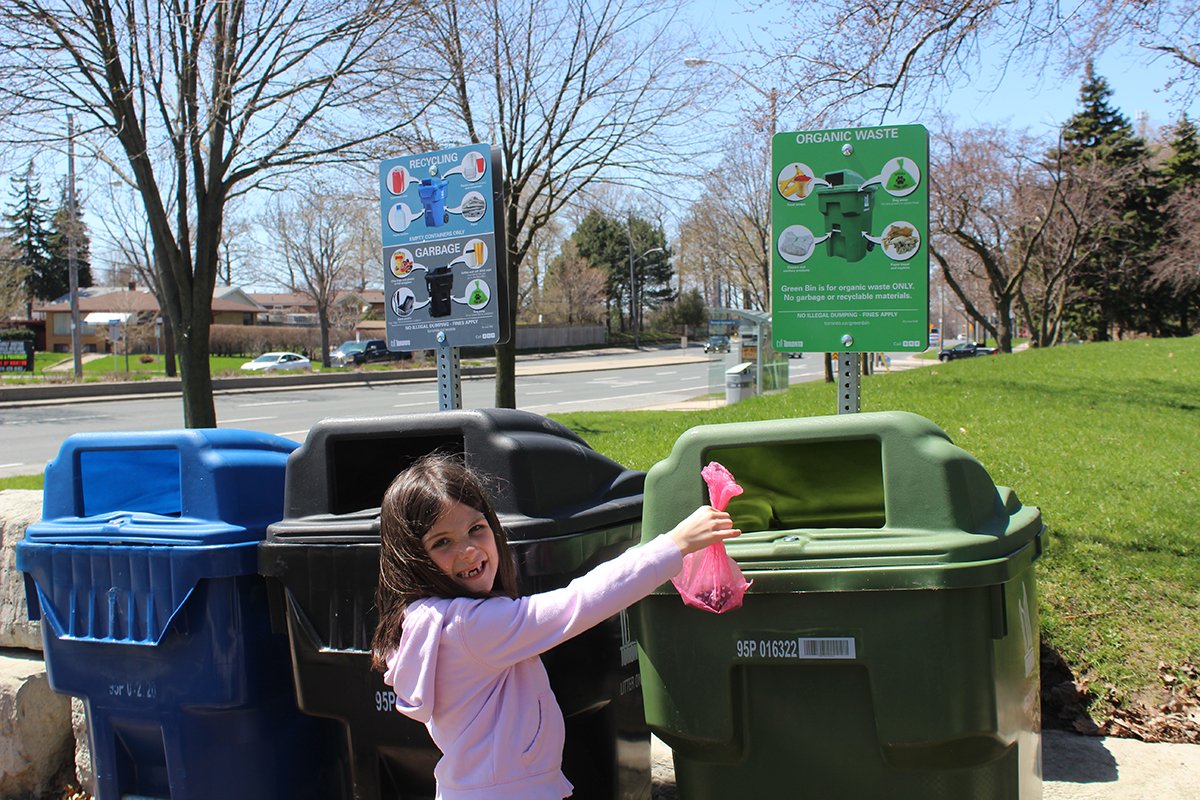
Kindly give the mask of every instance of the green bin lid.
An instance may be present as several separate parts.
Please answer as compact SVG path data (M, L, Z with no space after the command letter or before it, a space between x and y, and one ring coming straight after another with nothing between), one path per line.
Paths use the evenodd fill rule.
M949 588L1001 584L1027 567L1041 554L1043 525L1038 508L1022 505L1012 489L996 486L981 464L928 419L904 411L698 426L682 434L666 459L652 467L647 476L642 534L644 541L668 530L708 497L699 470L713 459L727 466L745 491L727 507L743 535L727 543L727 550L754 584L753 592L779 592Z

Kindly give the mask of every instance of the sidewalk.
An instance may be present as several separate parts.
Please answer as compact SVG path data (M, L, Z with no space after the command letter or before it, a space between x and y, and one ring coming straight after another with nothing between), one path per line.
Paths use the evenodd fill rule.
M1043 800L1200 800L1200 745L1184 744L1151 744L1135 740L1084 736L1058 731L1044 731L1042 735L1043 751ZM652 796L654 800L678 800L670 748L656 737L652 737Z

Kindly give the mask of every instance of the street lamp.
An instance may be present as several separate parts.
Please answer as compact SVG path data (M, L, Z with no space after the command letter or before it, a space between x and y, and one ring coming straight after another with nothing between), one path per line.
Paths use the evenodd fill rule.
M632 230L630 226L629 231L630 242L629 257L630 292L631 309L630 320L634 335L634 343L635 349L640 349L640 305L637 300L637 285L635 279L634 266L649 255L658 252L666 252L662 247L654 247L649 249L635 258L633 253Z
M768 90L763 90L742 73L721 62L697 57L687 57L682 61L686 67L695 68L706 66L714 66L725 70L767 100L769 112L769 135L774 136L777 126L777 91L773 86Z

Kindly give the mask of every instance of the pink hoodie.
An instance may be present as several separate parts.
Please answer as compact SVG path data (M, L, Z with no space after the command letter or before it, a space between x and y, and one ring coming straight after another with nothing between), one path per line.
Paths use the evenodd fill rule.
M398 711L425 724L443 755L435 770L438 800L559 800L570 795L573 787L560 770L565 726L539 654L595 625L643 597L681 571L682 557L676 545L664 535L602 564L562 589L516 599L428 598L412 603L406 611L400 647L388 657L385 681L396 690Z

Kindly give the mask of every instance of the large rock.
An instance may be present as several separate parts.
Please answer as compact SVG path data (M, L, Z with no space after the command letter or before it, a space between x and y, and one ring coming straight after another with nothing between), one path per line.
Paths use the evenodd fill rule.
M88 730L88 720L86 708L83 700L77 697L71 697L71 718L74 740L74 761L75 775L78 785L84 787L93 787L94 775Z
M33 490L0 490L0 647L9 647L42 650L42 643L39 623L30 622L28 617L23 575L15 568L15 546L23 537L27 527L42 518L42 492Z
M10 651L0 655L0 798L39 797L60 787L63 777L69 774L74 754L74 737L72 729L70 698L53 692L49 685L44 663L38 653Z

